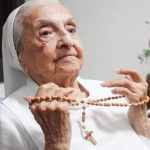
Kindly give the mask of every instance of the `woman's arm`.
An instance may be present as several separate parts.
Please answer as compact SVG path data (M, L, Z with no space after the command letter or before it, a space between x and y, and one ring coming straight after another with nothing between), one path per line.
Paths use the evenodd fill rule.
M149 120L147 116L147 108L146 103L145 105L133 107L133 106L130 107L128 113L128 117L132 126L138 135L141 135L149 139L150 139L150 124Z
M114 87L114 89L112 91L113 94L117 94L124 95L128 98L130 104L131 103L137 103L145 99L147 92L148 85L147 84L141 77L135 69L120 69L115 72L118 74L124 75L124 77L103 83L102 86L107 87ZM150 124L148 120L147 113L147 104L144 103L143 105L134 106L130 106L128 113L128 117L133 128L135 129L136 133L150 139Z

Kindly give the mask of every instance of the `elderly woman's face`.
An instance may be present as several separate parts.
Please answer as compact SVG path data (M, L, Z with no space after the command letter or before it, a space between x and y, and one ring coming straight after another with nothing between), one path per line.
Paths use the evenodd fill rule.
M61 80L61 78L70 76L75 77L77 76L81 68L83 59L82 49L79 38L77 34L77 29L76 24L69 12L62 6L58 4L48 4L40 3L38 4L34 4L31 9L27 10L27 11L24 15L24 25L25 29L23 35L24 49L21 53L20 58L24 65L23 66L24 68L32 78L40 84L41 84L53 81Z

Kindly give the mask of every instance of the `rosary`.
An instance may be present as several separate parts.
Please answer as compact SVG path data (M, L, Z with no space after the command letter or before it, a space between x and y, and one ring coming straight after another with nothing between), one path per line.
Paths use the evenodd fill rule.
M119 107L136 106L143 105L149 102L149 98L148 96L144 96L144 97L140 102L132 103L125 102L123 103L114 102L110 103L106 102L106 101L119 99L124 97L126 96L119 96L114 96L105 98L101 98L90 100L83 100L71 99L67 97L55 96L38 97L32 98L30 103L30 107L33 103L38 102L47 101L52 102L50 101L56 100L60 102L68 102L70 106L74 107L75 106L82 106L82 120L81 118L82 124L82 128L86 136L85 135L85 139L87 139L93 143L95 146L97 143L97 142L93 135L92 136L93 131L90 131L86 130L86 123L85 125L86 119L86 107L90 105L98 106L111 107L111 106L115 107Z

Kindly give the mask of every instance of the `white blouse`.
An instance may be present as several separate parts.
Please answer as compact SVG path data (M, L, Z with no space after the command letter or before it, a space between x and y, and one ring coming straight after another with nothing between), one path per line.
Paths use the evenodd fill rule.
M107 107L93 106L89 106L86 110L87 117L86 118L86 122L87 130L93 131L93 135L97 141L97 145L93 145L90 141L85 139L83 136L81 125L81 119L82 109L79 107L74 108L70 108L70 113L72 129L72 133L71 146L70 150L121 150L135 150L150 150L150 140L144 137L137 135L133 128L131 126L127 117L127 112L128 108L120 107ZM24 96L34 96L39 86L28 77L26 85L19 89L3 101L0 105L0 150L44 150L44 136L42 131L40 127L34 118L31 112L30 112L28 104L23 99ZM79 83L89 92L89 97L85 99L92 99L112 96L111 89L105 88L100 86L101 81L89 80L78 78ZM118 101L125 101L125 97L117 100Z

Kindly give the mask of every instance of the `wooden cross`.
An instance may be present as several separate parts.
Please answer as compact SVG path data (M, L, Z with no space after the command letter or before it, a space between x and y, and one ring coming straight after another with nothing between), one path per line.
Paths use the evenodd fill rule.
M95 146L97 143L95 139L92 135L93 131L85 131L86 137L85 135L85 139L87 139L91 141Z

